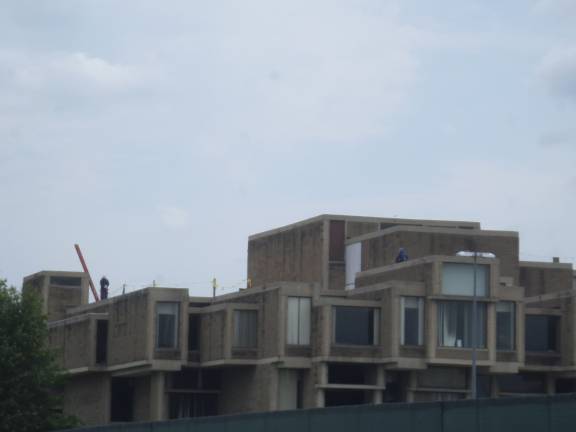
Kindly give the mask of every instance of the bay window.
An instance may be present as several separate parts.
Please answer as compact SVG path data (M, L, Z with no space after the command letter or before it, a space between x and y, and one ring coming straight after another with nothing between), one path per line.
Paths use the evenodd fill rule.
M474 273L476 273L476 295L484 297L488 295L489 270L489 266L477 264L474 272L474 265L465 263L444 263L442 273L442 294L448 295L469 296L473 296L474 292Z
M477 306L476 325L474 326L473 317L473 303L468 301L442 301L438 303L438 345L441 347L472 348L473 344L473 331L476 327L476 348L486 348L486 303L477 302Z
M333 335L334 343L346 345L374 345L378 343L379 323L379 310L367 307L335 306L333 310L333 318L334 322Z
M311 312L311 298L305 297L288 297L288 310L287 333L287 343L291 345L310 345Z

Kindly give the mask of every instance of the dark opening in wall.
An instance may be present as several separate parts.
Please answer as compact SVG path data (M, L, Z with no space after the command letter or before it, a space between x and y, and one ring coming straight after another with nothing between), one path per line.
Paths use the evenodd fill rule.
M383 392L383 402L388 403L406 402L406 389L408 385L408 373L403 371L386 371L386 388Z
M221 371L217 369L184 368L183 368L181 371L175 372L170 374L170 383L169 385L170 389L182 389L219 390L221 386Z
M96 320L96 364L107 364L107 356L108 334L108 320Z
M77 287L81 286L81 280L83 280L79 277L69 277L55 276L51 276L49 282L51 285L68 286L72 286Z
M124 422L133 421L134 407L134 381L130 378L112 378L111 385L111 422Z
M359 364L346 364L332 363L328 365L328 382L331 384L367 384L367 373L370 366Z
M519 373L521 374L502 375L498 378L499 386L499 391L503 393L537 394L542 394L546 393L546 376L542 373Z
M344 261L345 247L345 221L331 220L329 227L330 232L329 249L329 261L337 261L341 262Z
M178 393L169 395L169 418L172 419L194 417L214 416L218 414L218 394Z
M200 315L196 314L190 314L188 320L188 351L195 351L199 350L200 330Z
M361 390L325 390L325 407L339 406L354 405L359 405L369 403L368 392Z
M556 393L576 393L576 379L557 379L556 382Z

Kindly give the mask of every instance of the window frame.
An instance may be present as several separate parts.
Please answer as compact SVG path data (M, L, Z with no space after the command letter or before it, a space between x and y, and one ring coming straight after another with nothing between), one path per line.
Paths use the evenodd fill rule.
M517 341L516 343L517 328L516 321L517 311L517 307L515 301L500 301L495 304L496 324L496 350L500 352L511 352L516 351ZM510 336L509 347L503 347L499 345L499 334L498 317L498 313L503 313L506 312L511 312L510 323L511 327ZM502 307L505 305L511 305L511 311L499 311L499 306Z
M476 295L477 298L486 298L490 296L491 289L490 282L491 268L489 264L475 264L467 262L463 262L443 261L440 272L441 273L440 294L444 296L474 297L474 267L476 266L476 282L482 282L482 277L484 280L484 284L477 284ZM451 267L454 268L458 267L462 268L467 267L473 272L470 276L470 281L466 281L467 284L472 283L468 288L470 292L453 292L453 290L447 290L449 285L445 285L448 279L446 275L447 271L446 269ZM481 276L483 272L485 276Z
M258 310L254 309L233 309L233 328L231 345L232 349L257 349L259 340L258 329ZM242 314L251 315L255 316L251 319L254 324L254 336L249 339L254 339L254 345L248 344L249 345L240 344L239 338L240 338L239 322L239 318Z
M332 344L336 346L353 347L374 347L380 345L380 328L381 322L380 311L381 309L377 307L367 306L343 305L332 305ZM371 310L372 314L372 342L369 344L345 343L339 342L337 340L337 308L350 308Z
M293 346L309 346L311 342L312 312L312 298L303 296L287 296L286 319L286 344ZM296 343L291 341L291 322L290 303L296 301L297 303ZM306 319L302 316L307 312L303 312L303 304L308 303L307 315L308 313L307 322L307 327L306 324Z
M473 300L441 300L437 302L437 314L436 318L437 326L437 337L436 346L441 349L473 349L470 341L470 346L464 346L464 339L461 341L463 342L462 346L444 345L440 341L444 338L443 335L441 313L442 306L446 304L466 304L470 306L470 321L472 321L472 316ZM487 323L488 317L488 302L477 301L477 310L479 314L483 313L484 318L483 322L482 331L479 335L481 339L476 341L476 349L488 349L488 327ZM458 341L457 337L454 341Z
M175 350L179 348L179 341L180 333L179 329L180 325L180 302L170 301L157 301L155 305L156 333L155 350ZM173 329L174 333L173 340L173 344L170 346L160 346L161 337L160 336L160 315L175 316L174 320ZM166 305L175 306L175 314L160 313L159 306Z
M411 347L424 346L424 298L419 296L401 296L400 300L401 304L400 325L400 342L401 346ZM408 299L416 299L418 302L417 308L418 310L418 334L417 338L418 340L416 345L406 343L405 323L406 301Z

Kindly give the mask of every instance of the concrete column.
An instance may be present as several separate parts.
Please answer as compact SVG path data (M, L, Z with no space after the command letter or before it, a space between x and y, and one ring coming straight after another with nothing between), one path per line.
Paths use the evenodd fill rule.
M400 341L400 334L401 328L400 324L401 314L401 299L394 290L394 295L389 296L390 302L390 306L386 309L390 314L390 319L389 324L390 326L388 335L390 339L386 341L383 337L380 341L380 346L387 342L390 343L390 357L397 357L401 354L399 353ZM381 319L381 328L383 328L384 319ZM385 315L381 313L381 318ZM383 330L382 333L384 335Z
M437 335L438 318L437 303L429 298L426 298L424 304L425 304L424 317L425 324L424 327L424 339L426 358L429 359L433 359L436 357Z
M150 379L150 420L153 421L166 420L165 409L165 391L164 372L152 372Z
M408 388L413 389L417 387L417 381L416 372L414 371L409 371ZM415 399L414 390L408 390L406 396L406 401L409 402L414 402Z
M324 385L328 383L328 371L326 363L317 363L316 368L317 383L316 384L316 390L315 407L321 408L325 406L324 389L317 387Z
M496 361L496 303L487 303L486 320L486 339L489 356L489 361Z
M376 365L376 371L375 384L380 387L385 387L385 371L383 365ZM382 392L381 388L373 392L373 404L381 404L383 401Z
M321 307L322 319L321 341L322 345L321 349L322 355L326 357L330 355L330 349L332 342L333 335L332 334L333 323L332 322L332 306L327 305Z

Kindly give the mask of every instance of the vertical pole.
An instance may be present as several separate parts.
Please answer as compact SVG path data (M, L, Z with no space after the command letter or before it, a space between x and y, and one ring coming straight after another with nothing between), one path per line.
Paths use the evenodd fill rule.
M473 299L472 322L472 378L471 387L472 399L477 399L477 332L478 328L477 321L477 254L476 250L474 253L473 276Z
M213 294L213 298L217 297L216 296L217 283L217 279L215 278L213 278L212 283Z
M100 301L100 299L98 295L94 285L87 266L82 253L78 244L75 244L74 246L82 266L84 271L88 277L88 279L89 285L93 294L95 301Z

